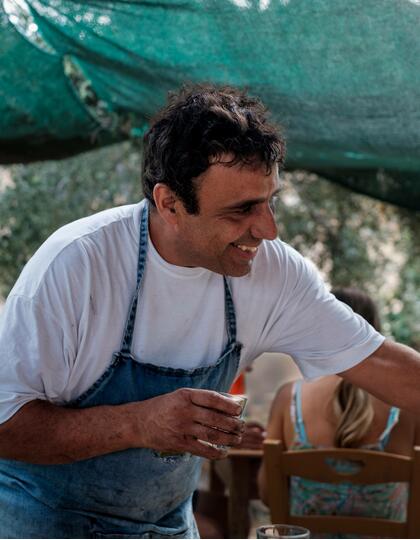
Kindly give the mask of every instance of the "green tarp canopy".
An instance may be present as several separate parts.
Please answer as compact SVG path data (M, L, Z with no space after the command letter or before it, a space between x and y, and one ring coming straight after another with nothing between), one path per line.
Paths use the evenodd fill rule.
M420 0L118 0L0 0L0 163L7 163L59 158L132 137L141 137L149 119L165 101L167 91L178 87L185 82L216 82L243 86L263 100L283 127L288 141L288 168L310 170L355 189L411 209L420 208Z

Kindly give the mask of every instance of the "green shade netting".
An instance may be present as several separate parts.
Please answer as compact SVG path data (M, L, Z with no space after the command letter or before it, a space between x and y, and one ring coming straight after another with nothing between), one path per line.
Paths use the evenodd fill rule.
M61 157L128 138L142 136L149 119L165 102L167 92L187 81L197 82L208 81L244 86L262 99L282 126L288 141L288 167L312 170L355 189L409 208L420 208L420 0L137 0L88 0L81 2L70 0L1 0L0 8L0 162L7 163Z

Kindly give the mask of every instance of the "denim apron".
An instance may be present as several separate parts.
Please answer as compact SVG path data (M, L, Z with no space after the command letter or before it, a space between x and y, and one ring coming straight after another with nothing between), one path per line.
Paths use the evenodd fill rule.
M0 460L0 538L193 538L198 536L191 506L192 494L198 482L201 466L201 459L188 453L163 456L150 448L129 449L63 465L36 465L10 460ZM241 346L236 340L236 320L232 298L227 281L223 276L225 292L225 311L228 341L223 353L214 365L191 370L169 368L136 361L131 353L131 349L138 299L145 268L148 240L148 203L145 204L141 218L136 290L132 298L120 351L114 353L111 364L99 379L84 394L66 406L80 408L102 405L114 405L145 400L185 387L227 391L234 379L238 368Z

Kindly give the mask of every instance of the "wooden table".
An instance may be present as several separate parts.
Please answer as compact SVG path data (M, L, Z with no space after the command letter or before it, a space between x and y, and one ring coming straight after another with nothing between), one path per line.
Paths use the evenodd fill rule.
M247 538L250 526L248 507L251 499L259 498L257 486L257 475L263 454L262 450L231 449L226 459L229 465L229 469L227 477L222 480L227 483L229 491L228 506L228 522L229 538ZM215 488L221 478L217 478L215 468L213 468L211 482Z

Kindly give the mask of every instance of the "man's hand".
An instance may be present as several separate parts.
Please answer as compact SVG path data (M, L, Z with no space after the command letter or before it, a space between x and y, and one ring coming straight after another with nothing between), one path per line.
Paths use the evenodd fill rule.
M215 448L202 444L199 440L225 446L238 446L241 442L241 437L244 427L244 422L237 417L241 411L240 406L232 400L214 391L196 389L182 388L173 392L153 398L142 403L141 415L136 413L136 403L130 404L130 415L133 427L133 447L139 446L137 441L141 441L141 446L150 448L163 452L187 452L210 459L218 459L226 456L226 449Z

